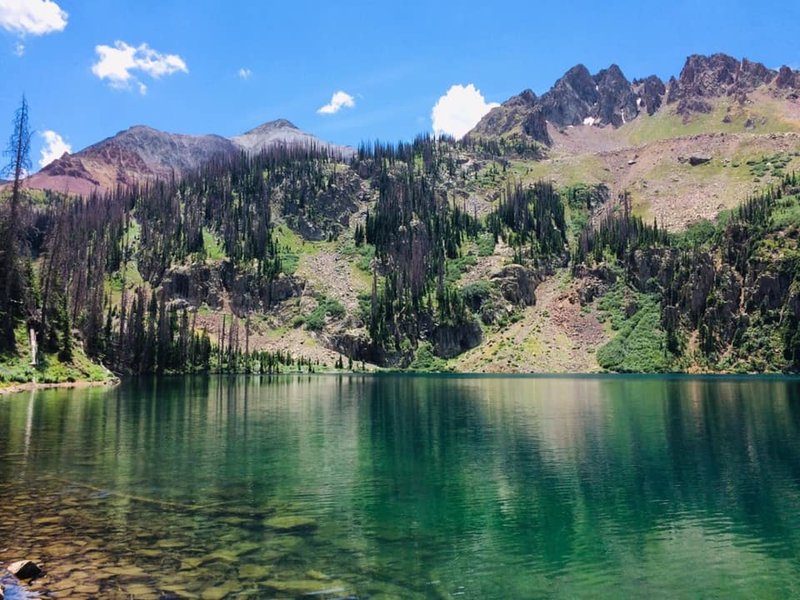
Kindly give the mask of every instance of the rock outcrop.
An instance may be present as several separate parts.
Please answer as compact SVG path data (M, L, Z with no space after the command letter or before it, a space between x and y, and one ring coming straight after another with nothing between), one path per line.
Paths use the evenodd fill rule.
M642 80L634 80L633 85L634 91L638 98L637 102L640 108L644 108L647 114L651 116L657 112L661 106L666 92L666 87L663 81L654 74Z
M463 323L453 325L447 324L441 324L436 327L432 334L432 340L435 354L440 357L445 358L449 358L453 357L479 345L482 340L482 331L478 322L474 319Z
M492 282L498 289L506 301L516 305L530 306L535 304L535 290L539 283L539 279L528 269L519 264L512 264L506 266L501 270L491 276Z

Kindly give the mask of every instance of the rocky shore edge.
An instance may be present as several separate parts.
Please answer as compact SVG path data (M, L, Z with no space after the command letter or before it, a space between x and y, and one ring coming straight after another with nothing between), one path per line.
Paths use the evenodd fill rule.
M29 382L12 384L4 387L0 387L0 396L24 392L29 391L61 388L65 389L76 388L103 387L112 387L117 385L121 382L117 376L110 379L101 381L80 381L52 383L43 383Z

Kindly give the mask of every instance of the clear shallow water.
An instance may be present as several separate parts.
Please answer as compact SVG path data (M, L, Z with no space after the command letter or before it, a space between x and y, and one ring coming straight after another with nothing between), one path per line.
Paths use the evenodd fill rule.
M0 398L0 491L5 517L0 520L0 561L33 556L46 564L50 576L33 587L70 597L295 597L314 591L317 597L424 598L781 598L800 597L800 380L765 379L420 377L416 376L286 376L269 380L212 378L145 380L111 389L57 390ZM287 532L285 517L302 517L307 524Z

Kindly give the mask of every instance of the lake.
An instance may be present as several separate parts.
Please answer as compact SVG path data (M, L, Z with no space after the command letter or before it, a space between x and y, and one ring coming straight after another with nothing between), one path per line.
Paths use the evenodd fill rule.
M273 377L142 379L111 389L50 390L0 397L0 563L31 557L44 564L49 575L30 588L65 598L476 598L800 598L800 380L775 378L398 376L286 376Z

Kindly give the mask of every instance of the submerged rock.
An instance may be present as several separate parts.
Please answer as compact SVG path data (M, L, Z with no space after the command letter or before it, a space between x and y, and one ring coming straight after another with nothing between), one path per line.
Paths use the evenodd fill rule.
M265 526L279 532L299 532L312 531L318 528L317 522L313 518L298 516L279 516L268 519L264 522Z
M8 565L8 571L20 580L29 580L41 576L43 573L42 569L35 563L29 560L21 560Z
M238 581L232 580L222 585L208 588L203 591L201 595L202 600L221 600L242 590L242 586Z
M298 580L271 580L264 582L264 586L280 594L286 594L294 596L317 596L339 594L345 592L345 587L343 583L338 581Z
M272 574L273 568L267 565L248 564L242 566L239 570L239 577L246 579L252 579L261 580Z

